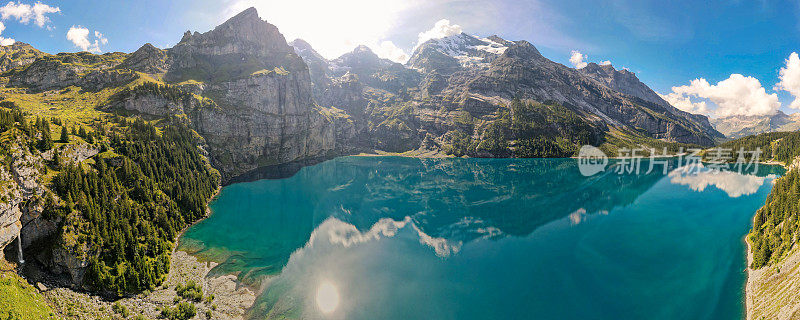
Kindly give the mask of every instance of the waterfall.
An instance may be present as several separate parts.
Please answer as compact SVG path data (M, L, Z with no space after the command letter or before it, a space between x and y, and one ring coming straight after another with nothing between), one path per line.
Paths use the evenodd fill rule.
M18 245L18 259L20 264L22 264L25 262L23 258L22 245L21 232L18 232L18 237L17 241Z

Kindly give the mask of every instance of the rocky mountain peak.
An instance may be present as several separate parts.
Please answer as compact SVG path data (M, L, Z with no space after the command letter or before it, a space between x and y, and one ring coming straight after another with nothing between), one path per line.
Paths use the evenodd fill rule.
M380 69L390 66L393 62L387 59L382 59L368 47L364 45L360 45L352 51L344 54L330 63L332 72L337 76L340 76L349 71L356 74L363 76L371 74Z
M303 59L308 66L311 78L314 96L319 99L325 88L330 82L331 73L328 60L322 56L307 42L301 39L295 39L290 44L298 55Z
M646 85L640 81L634 73L625 69L619 70L615 69L612 65L599 65L595 63L590 63L585 67L577 71L588 77L600 82L612 89L644 100L664 106L671 106L656 93Z
M157 48L150 43L146 43L136 51L128 56L119 66L120 67L151 74L165 72L167 67L166 58L166 51Z
M309 43L302 39L298 38L289 43L295 50L299 55L302 52L314 53L312 54L320 59L325 60L327 60L323 57L315 50L313 48Z
M0 46L0 72L4 72L15 68L33 63L38 58L49 55L40 51L29 44L17 41L14 44L6 46Z
M365 54L374 54L372 50L368 47L365 45L358 45L353 51L354 54L364 53Z
M310 66L312 64L318 64L327 66L329 61L320 54L307 42L301 39L294 39L290 44L294 49L297 54Z
M251 54L264 57L289 53L294 51L286 42L285 38L279 31L277 27L265 21L261 20L255 8L250 8L233 17L210 31L203 34L186 32L176 48L185 45L197 47L205 53L217 55L231 53L238 53Z
M522 40L513 43L503 54L503 56L528 60L528 59L532 59L542 57L541 53L536 48L536 47L528 41Z
M10 45L0 46L0 52L7 52L23 50L36 50L34 47L27 43L17 41Z
M185 33L182 40L174 47L168 50L168 56L175 62L171 65L166 79L170 81L186 80L191 78L202 81L218 81L247 76L260 70L271 70L275 68L282 68L290 72L306 72L307 66L295 52L294 48L288 45L285 39L276 26L260 19L257 12L254 8L249 8L226 21L212 30L204 33Z
M261 20L255 7L249 7L233 17L229 19L226 23L238 21L247 21L256 22L261 21Z
M510 46L514 44L512 41L509 41L502 38L497 35L494 35L487 37L487 39L497 43L501 44L505 46Z
M184 42L189 41L189 40L192 36L192 32L190 30L186 30L188 31L185 31L180 41L178 42L180 43Z

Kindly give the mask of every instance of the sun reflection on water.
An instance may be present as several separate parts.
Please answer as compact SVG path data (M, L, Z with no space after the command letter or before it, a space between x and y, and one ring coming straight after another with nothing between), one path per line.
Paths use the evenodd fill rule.
M321 283L317 290L316 299L317 305L321 312L328 314L336 310L338 306L340 301L340 297L337 289L335 285L329 281L326 280Z

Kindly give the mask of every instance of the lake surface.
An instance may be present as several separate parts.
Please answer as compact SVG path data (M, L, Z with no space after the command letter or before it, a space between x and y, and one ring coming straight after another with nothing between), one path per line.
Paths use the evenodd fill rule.
M303 169L290 178L230 184L211 205L214 215L186 230L179 247L205 259L221 262L214 273L236 273L245 284L267 284L249 314L251 318L358 319L734 319L744 317L745 250L743 240L756 210L764 203L775 177L784 171L778 167L760 166L757 174L715 173L702 169L694 175L681 168L666 174L659 172L620 175L608 170L592 177L581 177L575 159L423 159L392 157L342 157Z

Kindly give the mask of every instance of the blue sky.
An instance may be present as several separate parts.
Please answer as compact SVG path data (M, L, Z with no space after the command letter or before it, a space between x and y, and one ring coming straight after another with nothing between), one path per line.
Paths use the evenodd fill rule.
M485 1L469 0L388 0L384 1L362 0L324 1L320 0L274 1L239 0L217 1L60 1L40 0L42 4L59 11L43 14L47 21L38 27L35 12L26 22L23 16L2 15L5 27L0 36L30 43L45 52L79 51L83 49L132 52L147 41L162 48L174 45L186 30L207 31L244 8L255 5L262 18L276 25L289 39L303 37L330 59L363 43L388 57L411 52L421 33L432 28L437 21L448 18L450 25L458 25L465 33L485 36L496 34L510 40L528 40L538 47L547 58L571 66L570 54L575 50L587 56L587 61L598 62L609 60L617 68L628 68L659 93L670 94L672 86L685 86L675 97L688 98L694 111L720 115L772 112L779 104L782 111L795 112L789 107L795 99L789 92L773 88L781 81L779 72L792 52L800 51L800 1L671 1L631 0L594 1L584 0ZM698 83L689 87L690 81L699 78L706 79L710 87ZM68 41L67 34L72 27L89 31L75 33ZM35 1L12 2L12 8L23 4L33 7ZM766 93L759 93L752 80L757 80ZM734 105L735 100L745 101L757 106ZM85 37L84 47L76 46L75 39ZM706 102L710 112L695 104ZM731 74L741 74L745 79L732 79ZM732 80L723 86L717 83L727 79ZM8 1L0 1L0 6L8 6Z

